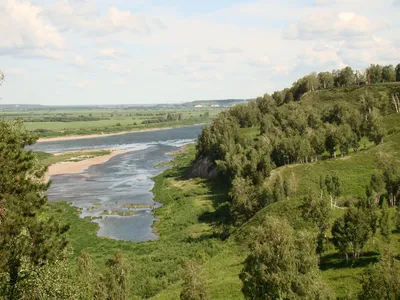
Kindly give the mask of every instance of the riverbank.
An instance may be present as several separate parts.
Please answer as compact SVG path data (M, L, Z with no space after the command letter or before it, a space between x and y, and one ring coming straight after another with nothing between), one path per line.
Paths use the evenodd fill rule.
M140 130L126 131L111 133L98 134L80 135L63 136L46 138L39 138L36 143L46 142L50 142L65 141L74 140L87 139L105 137L122 135L131 133L150 132L155 131L166 130L176 128L182 128L186 127L204 125L208 123L197 123L199 124L187 125L172 127L163 127L142 129Z
M101 164L106 162L112 158L118 155L126 153L132 150L122 150L110 149L111 153L95 157L78 155L70 158L66 161L58 162L49 166L48 171L45 178L47 182L50 178L50 177L54 175L69 174L75 174L80 173L87 168L91 166ZM65 153L56 155L59 156L65 154ZM71 153L70 151L66 153ZM79 152L81 153L85 151Z
M155 183L152 190L156 201L162 202L163 206L154 210L155 215L158 220L154 225L156 232L160 234L160 238L154 241L138 243L117 240L96 236L100 226L89 218L79 218L80 211L64 202L53 202L49 204L50 208L49 213L63 224L70 224L70 229L67 235L75 260L79 257L82 250L88 253L94 260L97 267L102 268L111 255L118 250L122 252L126 258L126 262L134 268L134 283L130 291L128 299L178 299L181 291L181 279L180 274L182 262L194 259L198 260L203 266L205 277L209 279L206 288L210 299L243 299L240 289L241 283L238 275L241 268L240 262L244 259L242 252L238 250L236 245L228 241L222 241L213 234L217 227L216 222L220 220L215 211L214 203L216 196L209 181L202 179L196 179L188 180L184 179L187 170L195 156L195 145L188 145L183 152L177 154L171 162L172 167L158 175L154 179Z

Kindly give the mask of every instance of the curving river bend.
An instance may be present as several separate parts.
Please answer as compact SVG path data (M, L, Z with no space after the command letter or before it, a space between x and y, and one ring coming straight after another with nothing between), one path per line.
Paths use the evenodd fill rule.
M92 166L78 174L52 176L52 185L48 191L49 201L66 201L81 209L81 217L89 216L100 225L98 235L120 240L135 241L147 241L155 239L159 236L152 232L152 225L155 219L152 214L151 208L161 205L153 201L153 195L150 191L154 184L152 178L166 169L154 167L171 159L169 152L178 150L180 146L194 142L202 130L202 125L184 127L146 132L129 133L120 135L77 140L40 142L31 147L35 151L40 151L56 153L86 149L121 149L128 150L128 152L114 157L103 164Z

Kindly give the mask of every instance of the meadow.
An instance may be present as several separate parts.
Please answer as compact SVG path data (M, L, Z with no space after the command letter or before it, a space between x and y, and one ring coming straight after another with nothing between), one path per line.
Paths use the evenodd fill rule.
M51 137L115 133L127 131L137 131L146 129L174 127L204 123L209 123L223 109L215 107L207 107L199 108L179 106L169 107L163 107L155 106L153 107L116 107L112 108L90 107L76 107L73 109L69 107L51 108L42 107L38 109L32 109L28 110L20 109L16 109L4 111L0 111L0 118L9 119L20 118L24 119L25 127L29 130L37 133L42 137Z

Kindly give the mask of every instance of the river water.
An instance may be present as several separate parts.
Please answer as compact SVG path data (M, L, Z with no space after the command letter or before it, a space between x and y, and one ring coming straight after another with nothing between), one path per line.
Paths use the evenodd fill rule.
M152 225L155 220L152 214L152 208L161 205L153 201L153 195L150 191L154 184L152 178L166 169L154 167L171 159L169 152L178 150L180 146L194 142L200 133L202 126L198 125L178 128L125 134L121 135L77 140L46 142L37 143L31 148L35 151L40 151L54 153L87 149L107 149L107 148L128 150L128 152L114 157L103 164L92 166L78 174L52 176L52 185L48 191L49 201L65 201L70 202L81 210L81 217L92 217L100 226L98 235L120 240L135 241L147 241L155 239L159 236L152 232Z

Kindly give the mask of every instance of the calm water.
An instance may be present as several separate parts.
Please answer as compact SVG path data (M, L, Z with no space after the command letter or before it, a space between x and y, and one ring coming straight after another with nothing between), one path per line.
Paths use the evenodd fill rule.
M157 235L152 232L152 226L154 219L150 207L156 207L161 204L153 202L153 195L150 191L154 183L151 178L164 170L153 167L172 158L167 153L176 150L181 146L193 142L198 136L201 131L202 126L190 126L180 128L138 133L131 133L122 135L70 141L48 142L39 143L33 146L34 151L42 151L55 153L75 150L97 148L115 148L131 150L127 153L116 156L105 163L90 167L79 174L52 176L53 183L48 192L50 201L57 201L61 200L71 202L82 210L81 217L91 216L98 219L93 220L101 225L97 235L121 240L138 241L146 241L156 239ZM118 212L135 214L130 216L114 215ZM143 208L132 208L132 204L145 205Z

